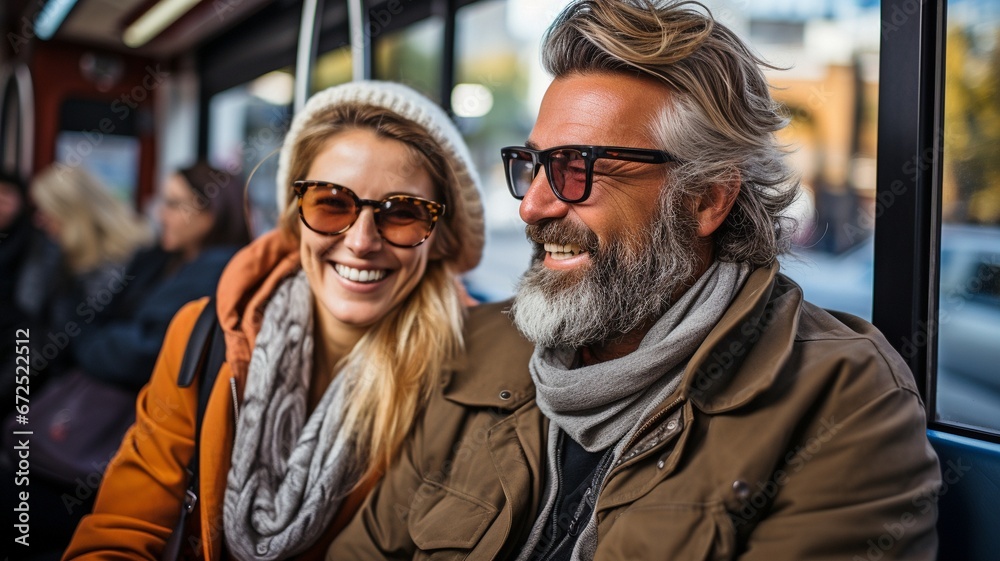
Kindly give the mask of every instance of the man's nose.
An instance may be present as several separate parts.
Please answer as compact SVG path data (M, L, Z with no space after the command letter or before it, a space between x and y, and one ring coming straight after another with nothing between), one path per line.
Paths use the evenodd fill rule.
M550 185L544 167L534 178L520 205L519 214L522 220L528 224L536 224L547 219L561 218L566 215L570 205L562 201L556 197Z

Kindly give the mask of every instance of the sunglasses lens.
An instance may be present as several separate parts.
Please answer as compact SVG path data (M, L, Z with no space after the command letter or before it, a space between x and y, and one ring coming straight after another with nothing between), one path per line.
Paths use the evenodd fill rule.
M514 197L520 199L526 195L530 187L535 175L535 167L532 153L515 149L511 149L504 152L503 155L506 161L506 170L508 178L508 184Z
M350 227L356 219L358 210L353 198L343 190L334 186L324 186L320 185L306 190L302 200L302 206L303 218L307 225L314 230L328 234L341 233Z
M380 211L377 215L378 225L383 238L393 244L403 246L411 246L421 243L430 233L434 225L437 211L427 202L403 196L394 196L383 201Z
M571 149L562 149L551 153L548 162L549 179L555 189L565 201L573 202L581 200L585 197L587 180L587 161L579 150Z

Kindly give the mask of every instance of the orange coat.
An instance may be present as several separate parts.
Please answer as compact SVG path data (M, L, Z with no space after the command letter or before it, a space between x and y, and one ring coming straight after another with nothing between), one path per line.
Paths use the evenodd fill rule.
M193 453L193 437L198 394L197 382L186 389L176 385L179 368L193 325L208 299L203 299L182 307L171 323L151 378L138 396L136 420L106 472L93 512L82 520L63 559L158 559L177 521L187 486L185 470ZM215 381L202 422L200 452L200 493L194 527L200 527L200 540L191 535L188 541L201 549L201 556L210 561L221 560L223 542L223 502L235 431L232 383L241 399L255 338L262 323L264 306L281 281L300 267L298 244L294 239L275 231L261 237L236 255L222 274L217 295L217 309L226 342L226 359ZM327 533L299 559L320 559L339 530L346 525L376 481L367 481L344 501Z

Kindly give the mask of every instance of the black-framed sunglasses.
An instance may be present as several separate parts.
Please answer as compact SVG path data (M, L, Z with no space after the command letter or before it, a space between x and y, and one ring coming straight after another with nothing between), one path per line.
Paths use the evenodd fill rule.
M361 199L347 187L324 181L304 180L294 182L293 187L298 199L299 216L305 226L316 233L331 236L345 233L356 221L365 205L373 208L375 225L383 240L396 247L416 247L423 243L430 235L437 221L445 212L445 204L413 196L403 195L392 195L380 200Z
M594 162L599 159L605 159L656 164L678 161L673 155L665 151L649 149L603 146L568 145L542 150L537 150L522 146L502 147L501 153L509 189L513 197L520 200L526 195L541 166L544 166L550 187L557 198L568 203L584 202L590 195L593 179Z

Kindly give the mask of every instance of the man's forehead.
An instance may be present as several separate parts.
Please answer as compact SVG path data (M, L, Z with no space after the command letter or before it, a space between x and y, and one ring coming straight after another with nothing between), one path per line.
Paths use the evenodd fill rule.
M650 127L669 100L669 90L663 85L648 79L620 73L567 74L552 81L543 98L538 117L527 144L532 147L543 148L566 144L618 145L639 147L650 146Z

